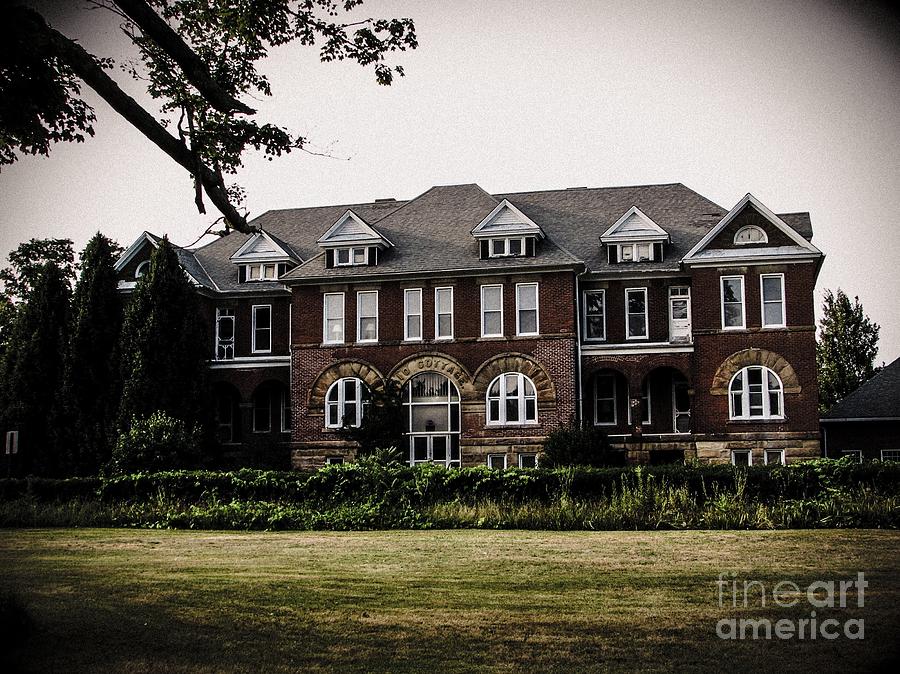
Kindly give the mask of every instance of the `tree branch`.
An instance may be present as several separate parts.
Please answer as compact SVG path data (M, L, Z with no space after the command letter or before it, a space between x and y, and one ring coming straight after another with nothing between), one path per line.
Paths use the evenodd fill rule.
M239 101L222 88L212 77L206 64L158 14L143 0L112 0L140 28L142 32L156 43L179 65L189 82L194 85L214 109L227 114L234 111L249 115L256 113L253 109Z
M70 67L72 71L99 95L118 113L192 175L201 182L209 199L223 215L229 226L238 231L248 233L254 231L230 202L223 180L194 156L186 145L167 131L158 121L132 98L122 91L116 82L108 76L92 55L79 45L49 26L38 13L28 10L32 18L33 36L36 47L58 57Z

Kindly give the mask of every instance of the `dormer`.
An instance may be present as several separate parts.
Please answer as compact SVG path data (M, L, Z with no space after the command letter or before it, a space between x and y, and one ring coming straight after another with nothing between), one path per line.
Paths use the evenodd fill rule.
M383 251L394 246L390 240L366 222L350 208L317 241L318 246L324 249L326 254L326 267L361 266L373 266L378 264L379 257Z
M238 266L240 283L267 281L276 281L302 261L287 244L271 234L263 230L259 230L248 238L245 242L230 258L231 262Z
M545 237L543 230L510 202L504 198L470 233L478 241L481 259L517 257L532 257L536 255L538 241Z
M664 245L671 242L670 235L636 206L633 206L600 236L601 244L607 246L608 263L659 262L664 260Z

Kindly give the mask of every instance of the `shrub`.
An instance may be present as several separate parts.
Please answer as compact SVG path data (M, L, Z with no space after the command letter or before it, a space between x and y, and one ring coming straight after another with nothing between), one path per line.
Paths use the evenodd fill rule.
M200 432L195 428L187 429L184 422L169 415L162 411L157 411L147 418L133 418L129 429L121 434L114 449L111 465L112 472L121 473L145 470L162 470L176 468L186 468L196 466L199 456Z
M605 433L599 428L591 424L585 423L580 424L573 421L552 431L545 440L541 462L542 466L549 468L567 466L616 466L625 464L625 452L612 449Z

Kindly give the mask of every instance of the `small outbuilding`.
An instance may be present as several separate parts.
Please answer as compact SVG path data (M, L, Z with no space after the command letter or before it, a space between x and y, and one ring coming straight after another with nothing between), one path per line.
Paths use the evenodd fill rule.
M839 458L850 455L861 461L865 459L900 460L900 357L875 376L836 404L821 420L824 455L829 458Z

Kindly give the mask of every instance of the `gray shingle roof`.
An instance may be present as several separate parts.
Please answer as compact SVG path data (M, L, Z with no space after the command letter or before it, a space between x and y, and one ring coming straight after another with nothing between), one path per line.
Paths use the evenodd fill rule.
M394 201L269 211L251 221L290 247L305 262L289 273L284 280L304 280L454 271L513 269L585 265L590 272L678 271L683 257L728 211L680 183L604 188L585 188L490 195L476 184L434 187L410 201ZM534 258L481 260L471 231L505 197L542 228L547 235ZM316 243L320 236L349 208L396 244L381 255L378 266L326 268L322 249ZM599 237L632 206L636 206L672 236L663 261L609 265ZM284 287L279 283L261 282L239 285L236 266L228 259L249 237L237 232L192 251L207 278L218 290L233 292L253 292ZM780 215L806 239L812 235L808 212Z
M888 417L900 418L900 357L875 376L836 404L825 416L826 419L883 418Z

